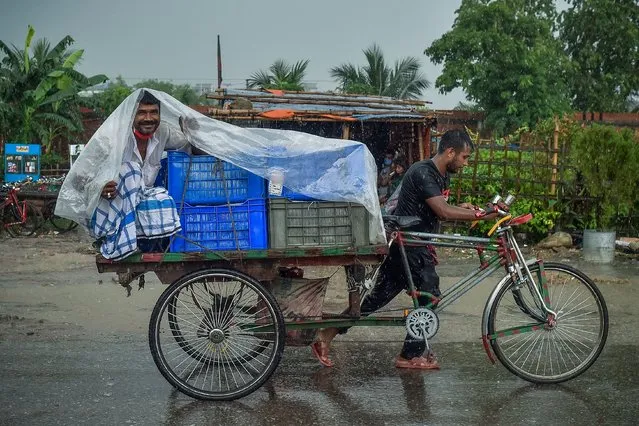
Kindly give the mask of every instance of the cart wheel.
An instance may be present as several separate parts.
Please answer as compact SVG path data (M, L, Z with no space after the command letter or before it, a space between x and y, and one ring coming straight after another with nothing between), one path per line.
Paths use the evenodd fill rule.
M149 328L149 340L152 356L162 375L182 392L194 398L208 400L231 400L243 397L259 388L275 370L282 356L285 342L285 329L283 316L273 296L264 289L255 279L236 271L225 269L212 269L189 274L169 286L160 297L153 310Z
M264 351L270 342L257 337L247 339L245 345L249 346L248 350L244 351L237 356L231 355L227 358L223 359L219 359L212 357L208 350L193 346L193 340L188 338L189 329L182 331L180 327L178 308L180 293L182 298L190 297L194 303L199 304L196 297L195 289L191 286L186 286L169 301L167 309L168 311L168 324L174 338L180 347L190 356L199 361L205 363L222 363L233 364L242 363L251 360ZM232 302L233 297L229 298L224 298L212 292L206 288L218 306L226 306ZM237 315L248 315L248 318L254 318L256 307L250 307L248 308L238 308ZM205 316L212 317L212 308L202 308ZM203 329L198 331L198 337L203 339L207 337Z

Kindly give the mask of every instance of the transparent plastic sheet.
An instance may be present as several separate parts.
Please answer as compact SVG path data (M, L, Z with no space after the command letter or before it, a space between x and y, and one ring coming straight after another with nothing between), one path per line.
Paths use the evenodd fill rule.
M191 144L209 154L248 170L268 180L273 178L291 190L315 198L330 201L343 201L363 204L371 214L370 231L371 243L383 243L385 239L376 185L377 171L374 159L365 145L355 141L325 138L301 132L269 129L243 128L208 117L186 106L167 94L150 89L138 89L129 96L105 121L91 138L70 170L60 190L55 214L87 226L99 200L101 190L106 183L117 178L125 147L128 142L137 105L143 90L147 90L161 101L161 119L169 125L179 128L179 117L183 118L185 135Z
M397 207L399 195L401 191L401 181L400 183L393 193L386 202L383 208L382 209L382 214L387 215L392 215Z

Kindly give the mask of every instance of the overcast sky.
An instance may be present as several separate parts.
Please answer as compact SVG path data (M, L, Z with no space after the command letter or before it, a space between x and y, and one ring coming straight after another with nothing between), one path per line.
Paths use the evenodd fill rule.
M292 62L302 59L310 59L306 80L317 83L319 90L333 90L337 85L330 77L328 68L347 62L364 65L362 50L376 42L381 46L387 60L391 62L408 55L417 57L422 61L424 74L433 84L442 69L430 62L422 52L429 44L451 28L461 0L438 1L434 0L324 0L320 1L288 0L251 1L247 0L191 0L187 1L143 0L0 0L0 40L22 47L28 23L36 29L36 38L45 37L53 44L68 34L76 40L74 47L85 49L84 60L78 69L88 75L103 73L112 78L122 75L130 84L148 78L166 79L178 83L216 82L216 34L221 35L224 85L239 88L244 87L245 79L258 69L266 69L277 57ZM444 96L431 86L422 97L433 102L433 109L451 109L465 97L460 90Z

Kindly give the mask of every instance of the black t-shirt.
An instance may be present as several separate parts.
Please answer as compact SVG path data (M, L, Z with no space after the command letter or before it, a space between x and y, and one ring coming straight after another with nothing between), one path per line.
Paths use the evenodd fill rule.
M414 163L408 170L403 178L397 206L393 214L400 216L417 216L422 219L422 223L419 229L413 229L422 232L437 232L438 228L439 219L431 209L426 202L427 199L437 196L444 196L447 201L449 193L450 177L448 172L443 177L433 162L429 159Z

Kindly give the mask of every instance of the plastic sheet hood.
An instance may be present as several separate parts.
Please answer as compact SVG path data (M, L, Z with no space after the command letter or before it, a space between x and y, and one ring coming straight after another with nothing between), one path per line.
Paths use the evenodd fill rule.
M272 178L283 179L283 185L291 190L315 198L330 201L343 201L363 204L371 214L370 231L371 243L383 243L385 239L376 185L377 171L375 161L367 147L362 143L348 140L325 138L301 132L269 129L243 128L210 118L186 106L165 93L150 89L138 89L123 101L93 135L71 168L60 190L55 214L86 226L97 205L102 187L109 181L117 178L126 144L130 141L134 115L144 90L154 95L161 103L161 120L170 126L179 127L177 118L182 117L185 124L184 133L191 144L209 154L248 170L268 180Z

